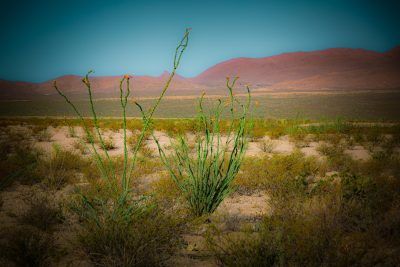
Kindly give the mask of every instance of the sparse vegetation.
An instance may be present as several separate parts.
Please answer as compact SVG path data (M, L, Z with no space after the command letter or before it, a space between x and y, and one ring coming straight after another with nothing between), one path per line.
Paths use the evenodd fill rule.
M104 149L108 151L109 150L111 150L115 148L115 145L112 138L110 137L106 139L104 139Z
M69 229L78 235L74 248L79 253L84 252L92 264L105 266L124 265L134 262L138 265L163 265L168 259L176 257L176 248L186 246L181 237L193 234L206 237L214 259L223 266L319 265L384 265L393 266L398 261L399 237L398 229L400 209L399 202L398 183L400 175L399 132L397 127L381 127L378 134L367 126L323 127L294 126L294 122L265 122L260 125L256 119L253 126L275 136L289 135L287 142L319 142L317 149L321 156L314 157L306 156L300 152L301 145L290 154L258 152L257 156L245 157L232 186L237 192L230 197L234 200L244 195L250 198L259 194L264 194L268 212L248 218L238 213L228 214L220 218L219 213L209 216L211 223L195 222L186 213L187 202L179 187L169 176L159 157L148 157L154 151L150 149L151 138L139 151L135 169L131 172L130 187L132 196L121 210L115 209L120 191L110 190L118 187L123 173L124 155L111 158L116 171L115 186L108 187L90 156L92 152L88 149L86 157L81 157L79 148L72 152L56 146L50 150L37 150L29 140L30 135L22 129L2 128L3 140L0 144L1 151L0 160L1 172L10 175L2 194L3 207L0 212L4 216L9 213L11 199L7 192L18 189L19 184L50 190L64 188L67 183L76 183L77 187L65 196L71 211L61 215L58 204L51 198L28 199L29 206L22 214L14 213L16 225L5 225L1 227L1 248L8 254L2 253L1 264L6 266L25 261L40 262L40 266L53 264L63 255L55 238L60 238L57 229ZM197 129L185 136L189 154L195 156L197 144L204 135ZM372 156L367 160L355 160L346 152L354 146L364 146ZM189 243L187 249L194 255L203 255L202 248ZM49 177L67 177L57 186L53 186L48 181ZM227 133L227 120L221 120L221 137ZM64 223L64 217L78 222L76 228ZM165 132L156 119L151 127ZM132 208L133 213L128 218L122 210ZM135 136L129 146L136 144L139 136ZM163 149L169 153L173 151L174 145ZM171 140L179 140L179 134L174 133ZM188 129L174 121L174 127ZM144 181L148 174L155 180ZM144 146L149 154L141 155ZM43 244L56 245L54 250ZM142 242L149 244L145 249L141 247ZM194 230L200 223L202 231ZM108 124L99 119L99 125ZM86 197L87 201L82 201L82 196Z
M83 222L82 229L79 233L79 243L81 248L89 257L92 263L99 266L163 266L165 262L172 254L179 243L179 225L177 221L170 216L165 215L155 207L142 207L139 213L135 215L128 223L127 218L115 217L108 217L105 212L99 219L100 226L92 220L87 220Z
M394 212L398 213L400 196L397 189L400 181L398 174L393 177L393 171L397 172L400 168L400 164L386 165L384 172L370 172L369 164L374 164L374 159L364 163L345 158L351 162L352 168L343 168L338 176L328 177L323 176L319 179L307 179L311 169L305 165L295 164L288 158L279 162L283 168L275 174L273 164L276 159L266 163L259 164L248 173L252 173L264 166L262 181L271 198L269 202L271 206L272 214L265 216L262 222L255 229L243 229L242 235L232 235L214 230L209 237L209 244L221 265L226 266L275 266L280 265L299 266L347 266L352 265L374 266L380 264L390 266L395 265L399 258L395 251L400 250L399 233L395 225L399 223L400 216L393 216ZM335 157L337 151L327 147L323 149L329 157ZM291 172L288 166L297 166L299 171ZM247 176L245 182L253 176ZM284 173L284 178L277 178Z
M45 129L41 131L36 135L37 140L40 142L50 142L51 140L51 136L47 129Z
M41 159L36 167L37 174L40 178L44 185L52 189L60 189L74 178L77 170L81 169L84 165L88 164L87 161L82 158L78 155L67 150L63 150L62 148L57 145L55 145L49 157L47 158Z
M30 206L28 210L19 218L20 224L30 225L39 229L43 231L47 231L51 230L55 225L60 224L63 220L63 216L60 207L58 207L56 203L53 203L49 196L45 195L34 195L30 200Z
M251 192L255 190L265 190L269 188L273 188L273 193L288 190L287 187L304 187L307 181L314 181L319 177L324 175L325 167L323 163L319 163L315 158L310 157L306 158L300 152L295 152L289 155L285 155L275 154L271 157L265 156L254 158L249 158L244 161L241 172L235 182L235 185L238 186L240 191L245 192Z
M55 88L76 114L78 118L0 118L0 266L82 266L75 258L84 259L83 265L103 266L182 266L216 264L223 266L397 266L400 261L400 127L398 123L384 122L353 121L345 118L310 120L321 116L320 108L324 101L340 100L342 96L301 96L299 100L306 108L303 115L286 111L290 98L256 96L268 110L255 109L256 119L250 117L252 106L250 99L243 105L244 95L234 96L232 90L236 81L228 82L229 95L220 99L201 97L198 118L178 118L192 114L194 99L163 100L188 43L187 30L176 51L172 71L159 98L142 100L135 114L130 106L130 83L134 78L126 75L119 81L120 97L119 101L95 99L89 73L81 80L89 93L89 104L78 101L73 103L54 83ZM356 105L365 106L349 95L354 107L349 118L378 118L382 110L369 114L357 112ZM116 101L121 108L123 119L98 117L114 110ZM393 109L387 116L397 119L398 109ZM57 112L65 112L57 102ZM398 98L398 93L392 93L393 99ZM163 119L163 115L177 118ZM272 115L278 119L267 119ZM137 119L128 116L142 116Z
M4 266L12 266L13 264L16 266L50 266L60 253L58 248L52 235L29 226L17 226L10 228L1 228L0 247L0 263Z
M265 140L267 139L263 139L258 142L258 144L259 148L265 153L272 153L274 148L274 143L269 139Z

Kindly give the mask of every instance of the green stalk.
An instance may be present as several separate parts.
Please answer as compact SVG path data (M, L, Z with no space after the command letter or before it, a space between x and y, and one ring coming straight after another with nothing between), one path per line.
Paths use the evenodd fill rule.
M209 115L205 115L203 103L204 93L199 100L199 119L204 131L204 137L197 140L196 148L197 152L194 159L189 149L185 139L181 138L181 142L176 146L170 160L166 156L157 139L155 138L162 161L166 166L172 178L185 196L191 209L194 214L199 216L213 212L217 209L219 205L232 191L231 184L239 171L247 146L247 140L249 128L249 124L247 118L251 99L249 88L247 103L243 105L233 95L232 89L237 79L236 77L231 84L227 78L227 86L229 91L230 109L230 119L231 119L226 142L222 142L221 130L222 116L224 108L221 101L214 107ZM233 104L238 103L242 110L242 113L238 120L238 124L235 124ZM231 141L233 146L232 151L228 152ZM176 165L177 171L172 167Z
M77 115L79 119L82 123L85 132L87 136L91 141L90 143L95 157L96 163L98 166L102 174L102 177L109 181L108 173L105 168L104 163L101 157L98 153L96 149L92 140L93 140L93 136L90 132L88 127L83 117L74 104L70 101L68 97L60 91L57 85L57 81L53 81L53 86L60 96L64 98L64 99L72 108Z
M142 116L144 123L144 127L143 125L142 131L138 139L138 141L134 149L131 164L129 170L129 174L123 187L127 189L131 175L136 163L137 158L137 154L142 144L144 136L148 129L153 115L162 99L166 92L169 87L172 80L180 63L183 54L187 47L189 38L190 29L186 29L185 33L179 44L176 48L175 52L174 59L173 69L165 85L164 86L161 94L152 108L151 108L149 113L147 114L144 113L143 110L138 103L136 103L140 108L142 112Z
M129 83L130 77L128 76L123 78L122 78L120 82L120 100L122 109L123 121L123 134L124 154L124 160L123 171L122 184L125 185L126 181L127 168L128 158L127 142L126 133L126 108L130 92L130 88ZM123 95L123 83L126 79L126 93L127 94Z
M98 123L97 114L96 114L94 105L93 100L91 86L89 78L89 74L90 74L94 71L90 70L82 81L86 86L88 91L90 107L91 109L93 120L97 134L98 134L99 140L104 151L110 166L112 175L115 180L116 175L114 164L110 158L108 153L102 136L100 130Z

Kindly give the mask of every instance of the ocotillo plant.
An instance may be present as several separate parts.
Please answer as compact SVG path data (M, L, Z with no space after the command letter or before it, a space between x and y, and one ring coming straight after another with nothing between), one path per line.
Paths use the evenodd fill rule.
M203 136L197 139L195 147L196 153L193 155L185 138L181 136L178 141L171 156L167 156L156 138L153 136L157 144L160 156L163 162L169 171L170 175L186 198L193 213L198 216L214 212L222 201L232 190L231 184L238 172L246 150L248 133L251 126L251 118L249 118L250 94L249 88L247 87L248 95L247 104L241 104L233 94L233 88L237 80L237 76L232 82L227 78L227 86L229 93L229 101L224 105L221 100L218 100L218 104L215 109L212 109L210 115L206 115L203 105L204 93L201 97L199 103L199 118L202 129ZM222 116L226 106L228 106L230 111L228 131L225 138L221 134ZM239 119L235 117L235 105L242 109Z
M91 85L89 76L93 71L89 71L82 81L87 88L95 133L93 134L86 122L82 114L64 93L58 87L56 81L54 81L54 88L58 93L72 108L81 122L87 138L90 144L93 156L101 174L101 177L106 183L112 191L116 193L117 198L114 200L112 214L109 216L121 215L125 218L129 219L133 211L133 204L129 202L129 196L131 191L130 186L130 180L133 169L134 170L140 148L144 139L145 134L149 129L153 115L170 85L173 78L180 63L182 56L188 45L189 35L190 29L186 29L183 37L176 48L173 63L173 68L169 77L165 84L161 93L151 108L146 113L142 108L139 103L135 102L142 114L143 126L137 142L133 150L133 154L129 155L127 147L127 137L126 130L127 126L126 119L126 109L131 92L130 87L131 76L125 75L120 81L119 87L120 91L120 100L122 111L123 138L124 154L122 176L120 180L120 184L117 184L119 180L117 176L118 172L115 168L113 162L105 148L105 144L99 126L93 98ZM97 212L94 208L95 205L88 200L83 194L82 198L88 209L88 215L93 219L100 224ZM101 156L93 142L94 138L94 134L98 137L100 144L105 154L105 159ZM104 201L96 201L101 203Z

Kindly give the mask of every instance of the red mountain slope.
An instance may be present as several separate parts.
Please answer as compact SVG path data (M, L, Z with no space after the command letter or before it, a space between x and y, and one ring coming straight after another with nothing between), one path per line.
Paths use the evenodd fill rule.
M336 48L318 51L289 53L263 58L237 58L220 63L206 70L195 78L185 78L176 74L168 92L171 95L197 95L203 90L213 93L221 93L224 89L226 76L240 76L239 85L250 84L252 88L260 90L265 88L279 90L328 90L345 89L349 90L366 89L389 89L400 88L400 45L385 53L381 53L362 49ZM0 80L0 99L29 99L35 97L56 95L51 81L40 83L15 82ZM158 77L148 76L134 76L132 80L132 96L154 96L160 93L170 73L165 72ZM91 81L95 97L119 97L119 82L120 76L92 76ZM69 95L82 96L86 94L86 90L81 81L81 76L68 75L57 78L59 87Z
M274 88L295 89L314 89L339 88L344 89L373 88L387 88L400 87L400 66L399 62L400 48L398 47L386 53L381 53L360 49L337 48L311 52L302 52L288 53L270 57L262 58L239 58L226 61L216 65L208 69L192 80L195 82L212 86L224 84L225 76L238 75L243 83L249 83L256 87L274 86Z

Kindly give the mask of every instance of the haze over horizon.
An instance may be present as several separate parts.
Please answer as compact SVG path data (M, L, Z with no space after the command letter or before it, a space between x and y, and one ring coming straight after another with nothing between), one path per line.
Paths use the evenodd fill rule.
M0 37L0 79L40 82L67 74L82 75L89 69L94 69L97 75L120 75L124 73L158 76L164 71L170 69L174 47L186 27L193 27L189 49L178 72L185 77L193 77L215 64L236 57L265 57L288 52L320 50L337 47L360 48L382 52L386 51L400 44L399 19L396 13L400 6L396 1L248 1L220 1L216 3L209 1L196 2L180 1L89 1L82 3L74 1L40 1L33 3L24 0L19 4L2 1L0 8L6 11L0 19L2 25Z

